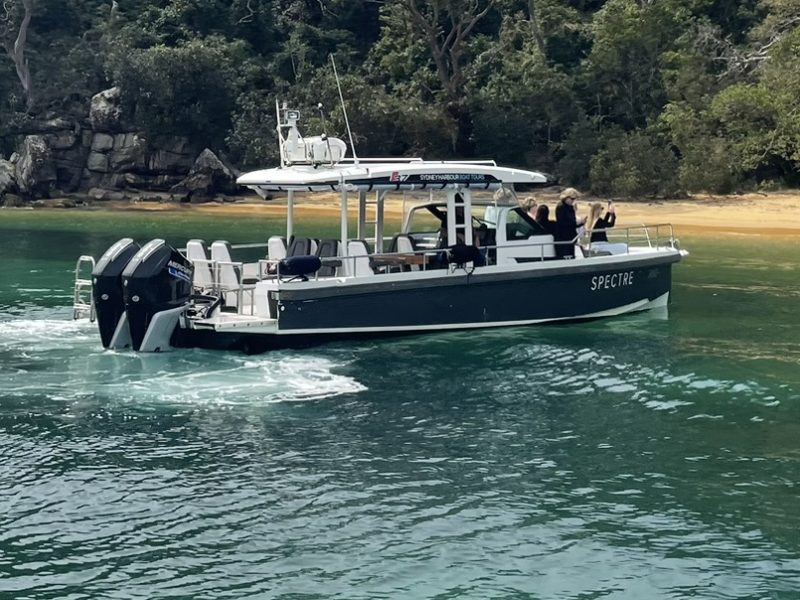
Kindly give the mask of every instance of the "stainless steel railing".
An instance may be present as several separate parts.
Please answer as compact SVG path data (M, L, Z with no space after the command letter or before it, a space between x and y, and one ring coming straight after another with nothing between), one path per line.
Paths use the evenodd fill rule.
M96 314L92 290L93 286L92 275L95 265L95 260L93 256L83 255L78 258L74 272L73 317L73 321L88 316L91 322L95 322ZM88 279L84 274L87 264L90 267Z

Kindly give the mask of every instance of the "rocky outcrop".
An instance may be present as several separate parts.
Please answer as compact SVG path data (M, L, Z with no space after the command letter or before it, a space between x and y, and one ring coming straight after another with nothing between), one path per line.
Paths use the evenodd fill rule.
M22 207L26 206L26 202L23 198L15 194L8 193L0 195L0 205L7 207Z
M110 146L109 161L110 168L115 171L122 172L134 172L144 170L146 159L147 141L143 134L137 133L124 133L115 135Z
M121 127L122 110L121 105L121 91L119 87L115 87L102 91L92 97L89 114L89 120L93 131L100 132L112 132L119 131Z
M6 193L12 193L17 191L17 187L15 175L15 166L12 162L0 159L0 196Z
M86 187L110 190L131 189L165 191L182 180L190 169L194 158L189 142L186 138L177 136L159 136L150 140L142 132L127 132L112 135L100 132L93 135L82 182Z
M30 135L25 137L20 153L20 157L15 166L15 178L20 192L29 197L48 197L56 181L56 172L49 147L44 137L37 135Z
M187 138L179 136L150 136L127 125L121 106L121 92L117 87L95 94L87 116L72 112L68 118L50 114L38 119L31 118L12 134L19 145L17 161L0 161L0 194L18 193L23 199L48 198L54 190L53 197L76 192L91 192L88 197L97 201L150 197L190 199L211 199L222 193L232 194L238 192L234 181L237 174L207 148L197 157L197 149Z
M207 147L199 155L192 166L187 177L170 190L183 200L192 202L207 201L222 193L231 194L236 192L235 174Z

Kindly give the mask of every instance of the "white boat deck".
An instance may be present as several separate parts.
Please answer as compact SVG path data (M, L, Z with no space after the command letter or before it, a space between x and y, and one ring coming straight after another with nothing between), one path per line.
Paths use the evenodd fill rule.
M237 313L217 312L212 317L201 319L191 320L192 328L199 329L213 329L217 331L223 331L249 329L258 329L261 333L265 330L272 331L277 331L277 319L273 319L250 315ZM249 306L243 308L249 313Z

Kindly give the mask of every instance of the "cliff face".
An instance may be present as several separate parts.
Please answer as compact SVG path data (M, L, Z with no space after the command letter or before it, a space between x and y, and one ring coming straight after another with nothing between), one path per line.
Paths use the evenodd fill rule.
M60 118L30 122L19 132L16 150L8 160L0 159L0 205L18 205L35 200L70 193L84 194L94 200L133 199L157 192L162 199L177 201L207 201L222 193L236 193L235 171L227 167L208 149L193 147L185 137L148 135L127 124L119 104L119 89L113 88L94 95L88 115L84 118Z

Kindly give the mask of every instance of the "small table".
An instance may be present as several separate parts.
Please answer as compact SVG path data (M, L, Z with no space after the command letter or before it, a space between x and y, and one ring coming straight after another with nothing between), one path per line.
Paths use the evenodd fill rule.
M374 266L401 266L424 265L426 257L422 254L404 253L399 254L379 254L371 256Z

